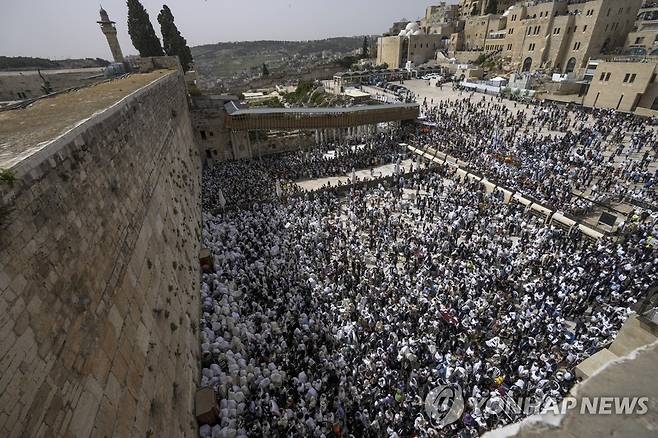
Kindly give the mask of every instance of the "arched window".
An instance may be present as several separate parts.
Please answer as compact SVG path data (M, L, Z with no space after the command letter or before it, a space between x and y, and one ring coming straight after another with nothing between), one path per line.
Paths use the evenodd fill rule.
M532 66L532 59L533 58L529 57L524 60L522 70L524 72L529 72Z
M575 69L576 65L576 60L573 56L568 62L566 66L565 73L566 74L572 73Z

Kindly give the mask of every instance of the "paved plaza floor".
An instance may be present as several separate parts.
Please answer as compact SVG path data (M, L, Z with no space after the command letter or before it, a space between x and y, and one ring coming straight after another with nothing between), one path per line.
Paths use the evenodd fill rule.
M329 184L332 186L336 186L340 182L344 185L350 181L351 175L346 175L298 181L295 183L304 190L311 191L319 189ZM354 172L359 181L364 181L393 175L395 171L395 163L391 163L373 168L373 175L371 175L370 169L356 170ZM401 161L400 166L400 171L403 172L408 171L413 162L414 169L418 164L410 159Z

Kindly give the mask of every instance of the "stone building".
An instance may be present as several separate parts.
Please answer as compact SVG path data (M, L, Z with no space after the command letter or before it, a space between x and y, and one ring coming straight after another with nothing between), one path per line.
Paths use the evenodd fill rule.
M499 0L495 1L489 0L460 0L459 5L459 16L463 18L473 16L486 15L490 13L495 14L501 14L509 7L518 2L518 0Z
M598 0L584 1L568 0L566 1L550 1L520 2L506 11L506 33L502 43L503 48L501 55L522 71L531 71L542 69L564 73L570 73L584 68L590 58L623 48L628 33L632 30L637 13L643 0L629 0L622 2L615 0Z
M441 39L429 47L423 46L427 50L436 45L439 50L447 48L448 54L459 59L465 53L479 52L476 57L483 54L499 54L514 69L522 71L543 70L562 73L582 73L589 59L600 55L622 51L625 46L640 52L650 53L658 33L658 8L644 7L637 25L636 20L643 0L549 0L515 1L461 0L458 11L448 5L442 4L429 7L419 26L420 33L441 35ZM418 50L419 45L428 41L417 41L413 57L411 53L412 47L401 36L410 36L406 27L395 36L379 40L380 61L385 59L390 68L404 67L408 59L415 63L426 58L426 50ZM638 33L629 35L635 29Z
M415 66L423 64L434 59L437 51L444 46L444 41L447 41L447 36L436 33L432 34L425 33L416 22L410 22L397 36L379 37L378 41L377 60L378 65L387 64L389 69L403 68L409 62Z
M459 16L459 9L458 5L442 2L438 5L427 7L425 15L420 21L420 29L426 34L439 34L448 38L457 29Z
M625 49L626 53L633 55L645 55L658 56L658 3L644 3L640 9L634 28L628 35L626 42Z
M657 65L658 59L643 59L630 57L626 58L620 57L597 61L597 65L586 96L583 102L585 106L600 108L607 108L648 115L658 115L658 100Z

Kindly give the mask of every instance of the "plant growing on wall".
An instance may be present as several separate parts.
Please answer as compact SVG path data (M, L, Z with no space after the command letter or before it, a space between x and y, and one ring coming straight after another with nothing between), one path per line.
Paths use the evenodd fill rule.
M15 183L16 179L16 177L12 171L8 169L0 169L0 184L6 184L11 186Z

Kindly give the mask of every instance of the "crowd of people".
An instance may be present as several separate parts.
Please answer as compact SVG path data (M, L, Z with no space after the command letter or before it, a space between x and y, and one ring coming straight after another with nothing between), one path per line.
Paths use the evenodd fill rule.
M214 253L214 272L205 272L201 291L203 375L201 384L214 387L220 399L220 423L201 427L201 436L472 436L520 418L500 411L481 401L528 396L561 398L575 381L573 367L612 340L633 305L656 280L656 253L646 242L657 233L651 224L637 223L620 244L608 239L590 243L583 236L548 227L516 205L503 203L497 193L486 194L478 184L459 181L448 167L418 169L413 176L373 190L353 191L344 199L330 192L300 194L281 201L257 202L219 214L204 213L203 243ZM465 411L458 421L439 430L426 416L422 402L430 389L443 384L460 384L466 401ZM253 178L244 178L245 163L224 163L225 173L239 175L239 192L256 194L264 186ZM207 174L203 185L213 185L214 172Z
M549 105L508 104L487 98L422 103L426 126L279 156L217 164L206 169L203 181L203 243L213 252L213 267L204 271L201 292L202 385L214 388L219 400L219 423L199 427L202 438L261 436L366 437L474 437L529 414L507 401L561 399L576 382L574 367L611 342L634 307L658 281L658 221L648 213L657 205L653 184L657 176L649 170L656 158L656 132L635 118L606 111L590 113ZM487 192L480 183L458 178L454 166L424 163L373 185L305 192L294 183L304 179L337 176L401 160L404 141L450 154L496 183L532 197L554 209L583 215L594 202L634 201L647 207L643 213L630 214L619 235L592 240L577 231L557 229L515 203L505 203L501 191ZM453 424L437 424L424 410L428 392L441 386L461 387L465 407Z
M217 211L227 208L243 207L255 202L275 199L282 196L290 196L300 192L300 187L295 183L302 180L349 175L356 169L373 169L379 166L395 162L408 151L400 143L407 138L408 130L394 129L371 136L357 137L345 142L329 142L318 145L309 150L303 150L252 160L242 160L234 162L230 167L219 163L211 164L205 171L206 176L203 188L203 206L206 211ZM242 190L242 180L249 180L253 190Z
M544 103L504 105L501 98L487 97L475 98L464 92L464 98L455 100L423 101L423 108L429 123L435 126L428 132L417 135L413 143L420 147L431 146L466 162L476 171L497 183L535 199L549 208L579 215L586 214L594 202L608 204L627 201L658 212L658 200L655 189L658 170L649 168L658 158L658 144L655 130L637 117L609 110L596 110L592 112Z
M294 152L264 159L263 165L273 178L291 182L307 179L314 179L332 176L340 176L349 174L352 169L367 169L394 162L400 154L407 151L399 145L404 138L402 132L385 132L368 138L356 137L342 144L330 142L314 147L310 150Z

